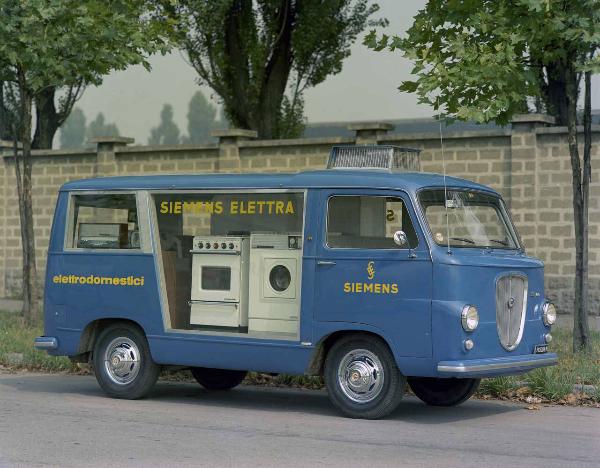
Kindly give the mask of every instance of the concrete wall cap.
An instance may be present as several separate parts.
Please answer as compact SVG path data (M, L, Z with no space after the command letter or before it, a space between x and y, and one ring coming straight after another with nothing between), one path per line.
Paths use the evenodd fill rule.
M114 136L110 137L96 137L89 139L89 143L96 144L111 144L109 143L117 144L121 144L125 145L127 144L131 144L135 142L135 138L125 137L121 137Z
M540 123L552 125L555 124L555 118L546 114L532 113L530 114L520 114L514 115L511 121L513 124L518 123Z
M347 129L351 131L372 130L370 131L377 130L381 130L388 131L394 128L394 125L388 122L358 122L347 125Z
M210 133L211 136L219 138L233 138L237 137L248 138L257 138L258 134L256 131L245 129L239 129L233 128L235 129L223 129L215 130Z

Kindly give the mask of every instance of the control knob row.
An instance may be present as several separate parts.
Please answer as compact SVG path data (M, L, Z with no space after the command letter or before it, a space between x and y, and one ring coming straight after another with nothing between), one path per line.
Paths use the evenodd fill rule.
M219 245L218 241L213 244L209 242L203 243L205 242L200 242L196 245L199 249L203 249L204 248L209 249L213 248L214 249L219 249L219 246L221 249L225 249L229 248L230 250L234 249L234 244L230 242L231 243L227 244L224 242Z

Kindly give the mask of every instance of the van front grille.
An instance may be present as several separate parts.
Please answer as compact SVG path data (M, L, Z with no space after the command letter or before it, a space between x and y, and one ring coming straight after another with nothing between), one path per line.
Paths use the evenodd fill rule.
M528 281L526 276L513 274L509 274L498 278L496 289L496 314L497 330L500 341L502 345L506 350L511 351L517 347L521 340L523 332L527 302Z

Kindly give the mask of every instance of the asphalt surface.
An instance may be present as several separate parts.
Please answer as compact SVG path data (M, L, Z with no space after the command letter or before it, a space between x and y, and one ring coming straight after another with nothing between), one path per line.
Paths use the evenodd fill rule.
M324 392L242 386L227 393L209 393L192 383L159 383L150 398L138 401L115 400L104 396L93 377L81 376L26 374L0 374L0 467L25 466L211 466L312 466L376 467L381 466L506 466L575 467L600 466L600 409L565 407L544 407L534 411L521 404L472 400L457 408L429 408L414 398L407 398L390 418L378 421L351 420L339 416L331 406Z

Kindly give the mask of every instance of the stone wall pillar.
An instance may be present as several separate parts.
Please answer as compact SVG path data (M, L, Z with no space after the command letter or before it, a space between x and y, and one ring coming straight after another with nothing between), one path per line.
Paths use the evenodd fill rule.
M387 132L395 128L392 124L385 122L365 122L361 123L355 123L348 126L348 130L355 132L355 143L358 145L376 145L381 137L387 134Z
M540 209L540 185L538 176L541 154L538 144L536 130L541 127L553 125L555 121L553 117L542 114L520 114L513 117L512 123L509 174L507 199L515 222L517 223L522 240L526 247L534 254L539 253L539 243L540 237L545 238L548 234L546 223L540 223L539 213Z
M115 155L116 149L127 145L128 144L134 143L135 139L127 137L97 137L89 140L89 142L97 145L97 154L96 175L101 177L119 175Z
M255 139L257 138L257 132L252 130L238 129L224 129L211 132L211 136L219 138L219 156L216 169L217 172L241 172L241 164L239 146L239 142Z

